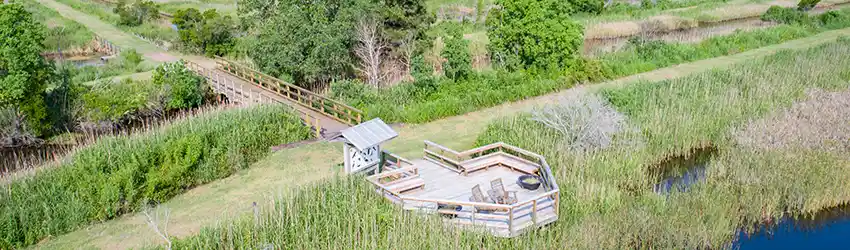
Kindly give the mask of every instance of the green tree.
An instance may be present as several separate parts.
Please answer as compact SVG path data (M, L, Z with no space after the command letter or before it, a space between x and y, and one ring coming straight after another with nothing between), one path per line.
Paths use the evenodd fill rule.
M236 28L234 22L230 16L222 16L213 8L202 13L193 8L187 8L176 12L172 21L177 27L180 39L183 44L195 49L209 56L217 55L222 56L230 52L235 44L233 37L233 33Z
M382 11L383 25L383 37L389 41L394 53L407 36L412 36L418 46L416 54L419 54L425 48L430 48L432 44L431 40L425 33L436 18L433 14L428 13L424 0L386 0L380 7Z
M158 6L153 1L136 0L132 2L128 2L125 0L120 0L114 10L115 13L119 15L118 25L137 26L149 20L154 20L158 18L159 14Z
M798 10L803 11L807 11L812 9L822 0L800 0L800 1L798 4Z
M164 100L163 99L165 110L183 109L197 107L203 104L204 98L208 90L204 84L204 79L186 68L183 61L171 63L166 63L155 69L152 78L152 82L157 86L162 88Z
M263 23L258 32L256 46L248 54L262 70L276 76L291 76L295 83L304 86L324 85L334 79L344 79L353 76L352 66L355 62L350 52L354 43L355 25L357 20L375 12L376 5L366 0L322 0L312 1L282 0L275 15Z
M574 11L572 4L566 1L550 0L500 0L496 3L502 6L501 10L492 12L487 22L489 43L488 47L493 61L509 69L527 68L552 69L568 67L575 62L583 42L582 35L583 28L568 16Z
M445 46L440 55L447 60L443 62L443 69L445 76L454 79L463 79L469 76L472 72L471 61L471 55L469 51L469 43L462 36L461 32L457 29L451 29L448 36L445 37Z
M41 24L35 21L31 13L27 12L20 4L5 4L0 7L0 57L0 108L5 107L16 108L20 115L25 116L28 127L37 137L45 134L50 125L44 121L47 117L47 111L44 97L47 84L53 77L54 71L53 66L40 56L40 53L46 49L43 44L45 37L46 28Z

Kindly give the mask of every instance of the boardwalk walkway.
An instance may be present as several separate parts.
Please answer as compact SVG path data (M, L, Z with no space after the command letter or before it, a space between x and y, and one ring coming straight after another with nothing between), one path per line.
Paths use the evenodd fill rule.
M83 25L100 37L122 48L132 48L141 54L145 59L156 62L165 62L176 61L181 59L200 68L210 80L221 81L211 83L229 87L233 92L225 93L231 101L243 103L257 103L278 102L286 104L293 108L304 116L305 122L323 130L327 133L337 132L351 125L333 118L326 113L306 106L282 95L225 71L220 68L216 60L199 56L184 55L178 52L167 51L132 35L128 34L112 25L97 18L76 10L71 7L53 0L36 0L40 3L58 12L64 17L77 22Z

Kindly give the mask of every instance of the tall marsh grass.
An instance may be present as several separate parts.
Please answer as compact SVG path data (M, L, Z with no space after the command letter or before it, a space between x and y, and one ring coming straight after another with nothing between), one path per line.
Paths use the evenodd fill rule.
M162 202L195 186L228 176L268 154L270 146L307 139L312 133L287 106L257 106L208 113L175 122L164 127L130 135L109 136L73 152L63 161L54 166L4 180L1 184L0 202L0 248L17 248L33 244L50 235L62 234L94 222L108 220L137 210L140 206L150 203Z
M805 89L817 88L828 91L845 90L850 84L850 39L841 40L803 51L786 51L723 71L714 71L668 81L636 83L600 91L615 108L629 117L629 122L639 128L645 144L615 144L603 150L587 153L564 151L555 146L562 141L558 132L532 120L526 115L496 121L479 137L477 145L501 141L541 153L546 156L561 187L560 219L556 223L511 239L496 238L485 234L442 226L433 217L401 211L371 191L366 183L358 177L326 181L302 190L293 196L280 196L276 205L257 216L262 219L247 218L210 226L198 235L176 241L176 248L210 249L215 248L358 248L381 249L530 249L577 248L581 249L634 248L728 248L738 229L747 223L777 217L784 213L807 212L850 199L849 160L827 152L794 150L772 151L741 149L730 137L738 128L805 99ZM687 193L677 192L664 196L653 193L649 168L669 156L682 154L706 145L717 146L721 153L713 159L705 182L693 186Z

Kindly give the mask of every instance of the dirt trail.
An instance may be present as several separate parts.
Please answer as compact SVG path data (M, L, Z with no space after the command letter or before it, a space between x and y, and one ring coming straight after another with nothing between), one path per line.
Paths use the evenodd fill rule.
M156 46L124 32L112 25L103 21L98 18L76 10L69 6L52 0L36 0L40 3L59 12L62 16L80 23L99 36L111 42L121 48L133 48L148 60L155 62L167 62L176 61L181 59L193 62L207 69L216 69L216 64L215 60L200 56L188 55L184 55L180 53L171 51L166 51ZM319 119L322 127L326 129L328 133L336 132L349 126L327 117L319 113L296 104L275 93L264 90L255 85L229 75L223 71L216 70L219 75L225 76L234 83L241 85L244 90L253 93L263 93L272 98L285 103L292 107Z
M195 188L166 202L162 207L170 209L169 234L176 237L186 237L197 233L202 226L210 225L239 216L249 215L252 210L252 203L266 204L282 193L341 173L341 169L334 166L342 162L341 145L336 143L317 143L294 148L284 149L242 171L230 177ZM560 92L502 105L458 116L451 117L424 124L403 125L395 127L401 136L386 145L386 149L410 159L421 157L422 140L427 139L455 149L464 149L472 146L476 138L492 120L513 115L556 100L560 96L572 90L565 90ZM95 224L67 234L47 239L33 247L55 249L97 248L114 249L138 248L154 244L163 244L162 240L145 224L144 216L133 214L106 222ZM810 37L732 55L683 64L584 87L592 90L601 88L616 87L635 81L656 81L676 78L696 73L725 68L772 54L784 49L805 49L835 40L842 36L850 36L850 28L826 32ZM77 21L88 19L81 14ZM42 2L53 2L50 0L38 0ZM102 30L98 32L116 32Z

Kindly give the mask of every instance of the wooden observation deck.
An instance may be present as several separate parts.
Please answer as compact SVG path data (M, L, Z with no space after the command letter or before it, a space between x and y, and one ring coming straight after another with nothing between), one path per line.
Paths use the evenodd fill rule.
M514 237L526 231L552 223L558 219L559 188L545 159L541 156L501 142L462 152L458 152L425 140L424 158L410 161L384 151L376 174L366 177L384 197L406 209L443 215L445 222L467 228L483 229L497 236L504 237ZM482 190L492 190L503 189L508 192L515 192L515 199L499 202L491 202L494 198L483 201L476 199L473 191L476 186ZM518 185L518 177L531 175L540 181L540 187L534 190L524 189ZM498 186L490 186L497 181L504 185Z

